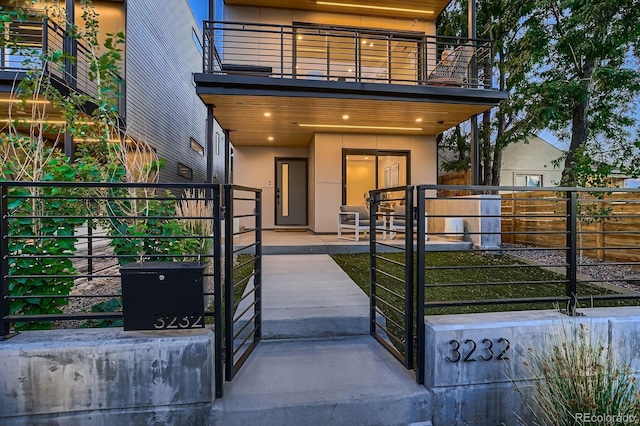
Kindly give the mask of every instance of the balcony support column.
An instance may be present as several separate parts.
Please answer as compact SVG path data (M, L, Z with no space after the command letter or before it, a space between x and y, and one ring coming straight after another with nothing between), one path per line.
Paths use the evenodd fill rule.
M480 155L478 141L478 119L477 115L471 116L470 125L470 150L471 172L472 185L479 185L481 181ZM476 0L468 0L468 36L472 41L475 48L477 32L476 23L477 5ZM475 55L471 58L469 82L471 84L477 84L477 59Z
M213 142L214 134L215 118L214 113L215 105L207 105L206 135L206 183L213 183L214 167L214 140Z
M224 175L225 173L224 182L226 184L232 184L231 169L231 157L230 130L225 128L224 133L225 140L224 151L225 162Z
M75 25L75 0L65 0L66 25L63 43L63 50L69 55L65 60L65 69L64 80L70 87L75 88L77 87L77 65L71 58L77 58L77 42L75 38L69 35L69 26Z

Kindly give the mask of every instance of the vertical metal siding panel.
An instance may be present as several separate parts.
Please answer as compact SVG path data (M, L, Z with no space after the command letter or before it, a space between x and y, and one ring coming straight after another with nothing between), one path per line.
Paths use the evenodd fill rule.
M161 182L189 182L177 174L177 163L181 162L193 169L193 182L204 182L206 178L206 158L190 148L190 137L205 147L206 108L196 93L191 74L201 72L202 58L191 35L194 28L198 31L198 26L186 0L129 0L127 10L126 81L127 124L131 135L145 140L156 149L160 157L166 160L166 164L160 175Z

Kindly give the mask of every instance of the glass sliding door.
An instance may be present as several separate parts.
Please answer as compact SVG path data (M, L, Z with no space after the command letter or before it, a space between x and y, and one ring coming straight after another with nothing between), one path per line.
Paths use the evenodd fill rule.
M383 151L373 150L343 149L343 204L350 205L365 205L368 192L373 189L389 188L408 185L410 181L410 160L408 151L393 151L387 150Z

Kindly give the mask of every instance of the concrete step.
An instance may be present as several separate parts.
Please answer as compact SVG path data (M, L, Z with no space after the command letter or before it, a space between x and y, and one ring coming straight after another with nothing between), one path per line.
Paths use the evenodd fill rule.
M414 372L407 370L369 335L320 339L269 340L261 342L231 383L225 382L224 397L215 401L211 414L211 423L228 426L253 424L285 426L290 425L320 426L331 425L404 425L429 421L432 408L432 395L421 385L416 384Z

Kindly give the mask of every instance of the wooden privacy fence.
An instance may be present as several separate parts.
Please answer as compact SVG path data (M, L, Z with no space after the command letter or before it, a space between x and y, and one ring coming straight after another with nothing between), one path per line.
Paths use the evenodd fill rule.
M595 192L578 192L576 207L576 247L583 255L605 261L620 262L640 262L640 192L603 192L599 190L597 197ZM501 222L502 242L550 248L563 248L567 246L567 219L568 193L564 191L558 192L542 191L514 193L502 193Z

